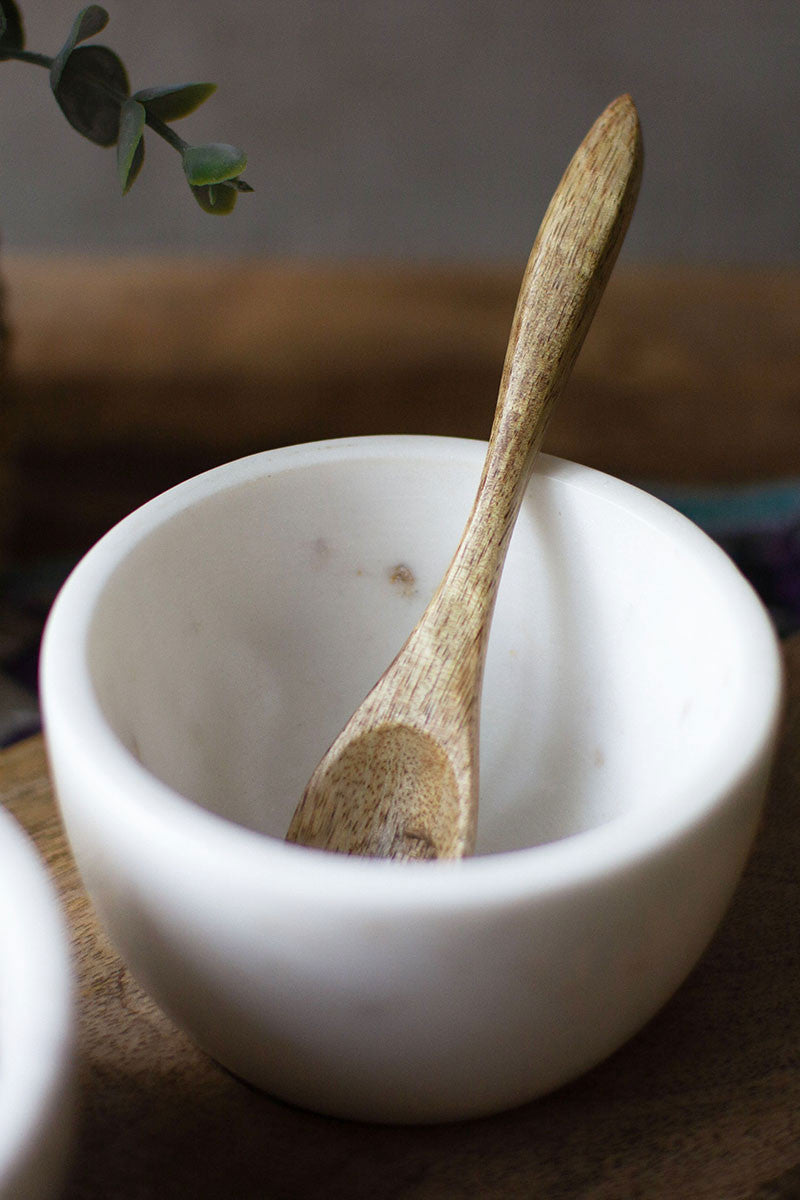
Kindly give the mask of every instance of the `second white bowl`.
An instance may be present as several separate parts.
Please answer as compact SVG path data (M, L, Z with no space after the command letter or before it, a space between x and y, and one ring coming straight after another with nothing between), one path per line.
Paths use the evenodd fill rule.
M0 1200L44 1200L60 1191L74 1127L73 1062L74 1040L71 969L66 930L54 890L33 845L14 819L0 808Z

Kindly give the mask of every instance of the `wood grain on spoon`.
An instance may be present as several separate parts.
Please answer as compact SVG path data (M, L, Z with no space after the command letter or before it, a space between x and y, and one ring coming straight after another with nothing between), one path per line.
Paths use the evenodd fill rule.
M442 582L403 648L331 746L314 773L295 812L287 836L290 841L338 852L396 859L457 858L473 852L477 825L479 712L483 669L491 619L507 547L550 412L562 391L595 312L630 221L641 178L642 148L637 112L629 96L621 96L604 111L577 150L548 207L527 264L512 325L489 446L476 498L458 547Z

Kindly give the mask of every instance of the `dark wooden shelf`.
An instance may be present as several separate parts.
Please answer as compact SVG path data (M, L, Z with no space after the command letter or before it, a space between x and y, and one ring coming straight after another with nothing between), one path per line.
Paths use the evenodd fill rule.
M142 258L88 260L7 256L2 265L13 337L6 411L17 469L12 509L14 554L82 550L114 521L164 487L218 462L278 444L357 434L398 431L487 437L521 269L404 266L389 264L294 265L254 261L176 261ZM734 483L798 473L800 437L800 272L668 267L630 267L616 271L545 442L545 449L631 479Z

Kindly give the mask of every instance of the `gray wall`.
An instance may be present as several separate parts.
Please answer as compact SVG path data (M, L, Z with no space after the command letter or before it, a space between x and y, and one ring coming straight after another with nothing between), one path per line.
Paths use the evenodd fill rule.
M51 98L44 70L14 63L0 63L0 227L7 247L29 249L252 253L276 256L354 256L516 261L525 256L550 193L582 135L605 104L622 91L631 91L641 112L646 148L645 184L625 252L628 259L797 263L800 247L800 5L797 0L481 0L350 0L344 4L316 0L106 0L112 20L99 39L121 52L134 87L210 78L220 91L180 129L189 140L238 142L251 156L246 176L257 188L227 220L204 216L188 195L177 155L152 135L143 172L128 197L118 195L113 152L91 146L69 128ZM21 0L30 48L55 54L82 0Z

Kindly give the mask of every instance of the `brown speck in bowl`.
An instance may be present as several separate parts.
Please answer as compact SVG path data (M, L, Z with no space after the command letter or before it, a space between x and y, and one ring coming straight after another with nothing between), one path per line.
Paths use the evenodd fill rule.
M399 563L389 569L389 578L391 583L399 587L405 596L411 596L415 594L416 590L416 578L412 569L406 563Z

